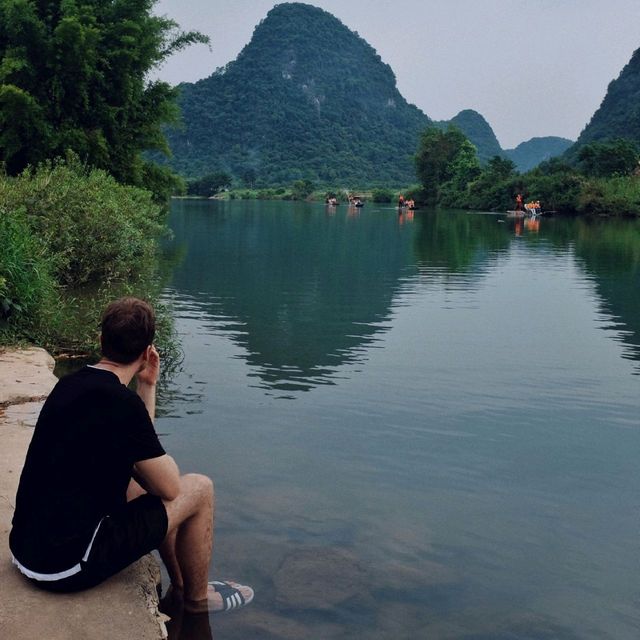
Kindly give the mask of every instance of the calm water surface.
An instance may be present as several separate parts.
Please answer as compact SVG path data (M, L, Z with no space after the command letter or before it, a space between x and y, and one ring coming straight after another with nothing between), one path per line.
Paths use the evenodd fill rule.
M543 219L538 227L486 214L415 212L414 216L370 204L354 215L343 206L332 212L317 204L249 202L175 202L172 213L174 266L165 297L172 302L185 353L184 367L164 392L158 429L182 468L211 474L217 489L217 536L212 578L240 579L256 588L256 602L242 612L205 619L173 621L173 639L415 638L454 639L636 639L639 635L640 430L638 420L640 373L640 226L632 222Z

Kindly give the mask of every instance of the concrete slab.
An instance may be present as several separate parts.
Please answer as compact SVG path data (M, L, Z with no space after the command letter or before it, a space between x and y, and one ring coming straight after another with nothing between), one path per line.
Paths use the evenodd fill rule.
M16 350L7 350L0 352L0 406L23 403L32 400L43 399L50 393L57 380L53 373L55 361L44 349L38 348Z

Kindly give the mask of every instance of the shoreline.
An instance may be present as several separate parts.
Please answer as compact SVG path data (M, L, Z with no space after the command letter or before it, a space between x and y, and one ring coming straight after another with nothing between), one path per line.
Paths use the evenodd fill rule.
M15 497L21 470L34 426L44 401L57 381L53 373L55 361L43 348L5 348L0 350L0 502L0 590L3 594L0 603L0 626L4 636L18 640L36 638L52 640L110 640L114 638L135 638L141 640L158 640L167 637L166 618L158 609L159 565L151 555L146 556L119 574L91 590L72 594L55 594L39 590L26 580L12 564L8 541Z
M315 193L306 198L295 198L277 195L273 196L263 196L259 195L260 190L245 189L247 190L234 190L210 197L200 196L171 196L171 200L181 201L220 202L249 202L253 201L268 202L292 202L318 204L328 206L324 201L324 197ZM602 219L635 220L640 219L640 211L635 213L619 213L583 212L573 209L572 210L552 211L547 212L547 217L581 218L589 220ZM486 211L482 209L475 209L460 205L456 206L429 206L419 203L418 209L426 211L456 210L471 212ZM395 205L395 200L383 201L375 201L368 195L364 202L374 205ZM485 212L499 215L507 215L507 210L489 209ZM348 202L342 201L337 204L344 208L348 206Z

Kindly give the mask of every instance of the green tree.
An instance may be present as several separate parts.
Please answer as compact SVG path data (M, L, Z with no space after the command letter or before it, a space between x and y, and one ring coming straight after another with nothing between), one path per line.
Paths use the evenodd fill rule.
M468 185L481 174L481 167L476 148L469 140L465 140L461 146L450 166L451 178L441 186L440 202L443 206L454 207L464 207L468 206Z
M307 198L314 190L314 186L313 182L307 179L302 180L296 180L292 185L292 196L294 200L303 200Z
M169 151L161 127L177 120L176 91L166 83L148 80L149 72L175 52L191 44L209 42L206 37L196 32L181 32L174 21L150 13L156 0L82 0L0 0L0 158L11 175L18 174L27 166L73 151L88 165L106 169L120 182L143 186L150 180L157 192L162 190L157 181L170 181L170 174L153 171L142 153L147 150Z
M441 186L453 178L456 170L456 161L461 153L466 155L468 147L465 143L470 144L462 132L455 127L449 126L445 131L435 127L429 127L423 131L415 157L416 173L423 187L427 200L431 204L436 204L440 199Z
M611 142L594 142L581 147L578 154L578 165L582 173L589 177L609 177L629 175L638 169L639 156L637 147L633 142L623 139L618 139Z
M512 207L516 193L524 191L521 179L518 175L514 163L510 160L495 155L489 162L477 179L469 185L469 205L474 208L492 210L504 210Z
M514 177L517 173L515 163L511 160L499 156L495 156L488 162L485 173L493 179L504 180Z

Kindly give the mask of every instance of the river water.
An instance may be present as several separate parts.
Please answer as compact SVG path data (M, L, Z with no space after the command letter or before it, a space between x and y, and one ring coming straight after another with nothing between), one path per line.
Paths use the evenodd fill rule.
M210 640L258 638L387 639L636 639L639 633L640 429L638 421L640 374L640 225L631 221L543 219L537 224L483 213L417 211L400 215L389 206L368 204L360 211L288 202L176 202L172 210L172 267L164 297L172 304L184 350L184 364L161 397L158 430L182 468L212 475L217 491L216 543L211 578L237 579L255 587L255 603L239 613L172 622L172 638Z

